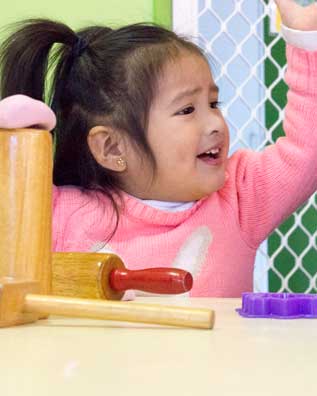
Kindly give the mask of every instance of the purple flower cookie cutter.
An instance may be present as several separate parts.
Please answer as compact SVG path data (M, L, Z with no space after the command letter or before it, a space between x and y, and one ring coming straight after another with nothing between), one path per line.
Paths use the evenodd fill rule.
M268 318L285 319L308 318L317 318L317 295L310 294L288 293L242 293L242 307L236 310L241 316L249 318Z

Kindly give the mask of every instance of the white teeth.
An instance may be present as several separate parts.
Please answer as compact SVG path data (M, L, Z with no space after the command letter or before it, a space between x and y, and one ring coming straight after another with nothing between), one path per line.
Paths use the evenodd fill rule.
M219 148L214 148L216 149L211 149L211 150L204 152L207 154L214 154L212 155L217 154L218 154L220 150Z

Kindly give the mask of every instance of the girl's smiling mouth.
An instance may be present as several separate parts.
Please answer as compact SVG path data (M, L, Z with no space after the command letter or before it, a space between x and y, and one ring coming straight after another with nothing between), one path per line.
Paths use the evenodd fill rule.
M223 162L222 159L221 152L222 154L222 149L220 146L216 146L216 147L211 148L203 152L197 156L198 159L209 165L219 165Z

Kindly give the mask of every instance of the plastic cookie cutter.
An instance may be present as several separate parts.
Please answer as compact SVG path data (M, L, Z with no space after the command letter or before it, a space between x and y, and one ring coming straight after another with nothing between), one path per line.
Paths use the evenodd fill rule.
M317 318L317 295L294 293L242 293L242 307L236 310L241 316L251 318L268 318L285 319L308 318Z
M305 7L306 6L310 5L316 2L317 2L317 0L295 0L296 3L300 5Z

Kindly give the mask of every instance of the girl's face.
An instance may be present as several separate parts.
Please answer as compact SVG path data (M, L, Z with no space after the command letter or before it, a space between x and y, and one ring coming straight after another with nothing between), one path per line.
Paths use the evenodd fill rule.
M218 107L218 90L213 80L208 63L200 56L184 52L178 59L167 64L158 83L157 92L150 109L147 136L149 144L154 154L157 165L156 172L153 177L151 168L146 159L140 160L140 155L131 150L127 157L128 170L125 178L127 192L142 199L150 199L170 201L191 201L200 199L220 189L224 184L229 142L229 136L228 129L221 112Z

